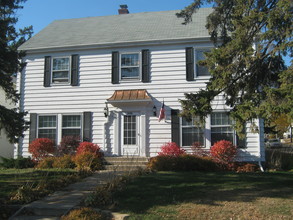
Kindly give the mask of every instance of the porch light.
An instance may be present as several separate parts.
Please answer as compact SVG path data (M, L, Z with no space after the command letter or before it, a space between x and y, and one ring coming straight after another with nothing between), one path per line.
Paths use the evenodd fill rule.
M157 109L155 105L154 104L152 111L153 109L153 116L157 116Z
M104 116L107 118L109 114L109 109L107 103L105 103L106 105L104 109Z

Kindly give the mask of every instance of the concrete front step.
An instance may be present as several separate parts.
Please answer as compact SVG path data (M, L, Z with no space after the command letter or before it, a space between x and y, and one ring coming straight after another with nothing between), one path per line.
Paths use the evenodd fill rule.
M104 165L106 170L128 171L131 171L140 168L144 169L145 168L148 161L148 158L142 157L105 157Z
M148 162L149 158L145 157L104 157L105 160L109 162L123 161L134 162Z

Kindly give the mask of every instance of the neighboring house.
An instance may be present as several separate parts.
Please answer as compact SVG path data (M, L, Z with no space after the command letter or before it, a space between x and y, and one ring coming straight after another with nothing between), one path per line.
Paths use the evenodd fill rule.
M202 8L193 16L193 22L187 25L182 25L183 20L176 17L176 11L151 12L64 20L55 21L22 45L19 49L25 50L27 54L24 60L27 64L26 68L22 71L19 86L22 96L21 108L29 113L26 119L31 121L31 125L24 138L17 148L15 154L29 156L28 148L29 142L39 137L48 137L59 143L63 135L80 135L82 139L96 143L102 148L106 155L119 156L135 155L140 156L155 156L165 142L173 141L182 146L190 152L190 147L193 142L200 142L208 150L216 140L226 139L230 140L235 144L242 147L242 160L264 160L263 126L259 119L254 121L259 127L259 133L250 132L250 123L247 123L246 136L245 141L240 141L232 127L232 122L228 116L229 108L223 104L223 99L219 96L213 103L214 112L206 118L205 126L201 128L196 127L194 123L186 121L178 116L181 106L178 99L184 99L184 93L195 92L205 87L210 75L206 68L196 65L197 61L204 58L203 53L213 47L205 26L207 15L213 10L209 8ZM158 122L158 116L164 100L166 118Z
M11 143L9 141L7 137L5 129L1 129L0 132L0 156L3 157L8 158L12 158L14 154L14 145ZM0 88L0 101L1 105L7 108L11 108L15 107L15 104L10 100L6 99L5 93L3 89ZM14 76L13 81L15 84L15 78ZM1 158L0 161L1 163Z

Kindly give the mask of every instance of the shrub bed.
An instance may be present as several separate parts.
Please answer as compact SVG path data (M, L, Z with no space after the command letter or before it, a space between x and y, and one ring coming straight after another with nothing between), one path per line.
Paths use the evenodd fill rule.
M208 157L200 157L193 155L183 154L185 155L180 155L176 157L161 155L151 158L147 165L149 169L156 171L214 171L218 170L218 166L217 164L212 158Z

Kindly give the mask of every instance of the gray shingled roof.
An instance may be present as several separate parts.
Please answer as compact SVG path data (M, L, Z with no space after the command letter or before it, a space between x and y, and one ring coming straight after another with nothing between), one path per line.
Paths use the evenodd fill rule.
M148 42L155 41L188 39L208 37L209 35L205 27L207 15L212 12L212 8L201 8L193 17L193 22L187 25L182 25L183 19L177 18L175 14L179 10L173 11L149 12L108 16L93 17L74 19L58 20L53 22L25 43L18 49L22 50L44 49L53 48L59 48L79 46L106 45L117 43L142 42Z

